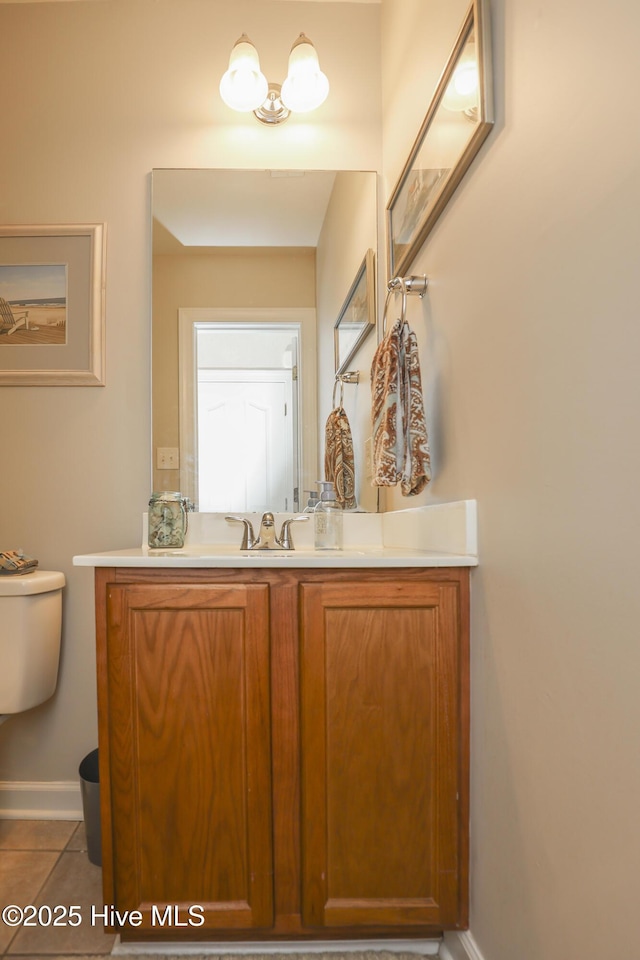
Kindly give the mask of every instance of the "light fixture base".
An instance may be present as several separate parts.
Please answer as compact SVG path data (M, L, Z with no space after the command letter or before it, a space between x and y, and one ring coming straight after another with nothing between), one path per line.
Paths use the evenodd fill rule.
M290 114L290 110L285 106L281 99L281 85L276 83L269 83L269 88L267 97L262 105L253 111L254 114L259 121L268 125L273 125L281 123L287 120Z

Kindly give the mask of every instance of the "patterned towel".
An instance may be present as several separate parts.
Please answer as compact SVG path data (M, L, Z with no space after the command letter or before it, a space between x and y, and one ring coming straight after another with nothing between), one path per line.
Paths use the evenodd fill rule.
M402 495L409 496L420 493L431 479L431 466L422 392L417 340L406 321L398 320L385 338L380 343L372 360L373 486L393 486L400 482Z
M325 431L325 480L334 482L336 493L336 499L344 509L352 509L356 507L355 486L355 473L354 456L352 436L349 422L344 408L340 406L333 410L327 419Z

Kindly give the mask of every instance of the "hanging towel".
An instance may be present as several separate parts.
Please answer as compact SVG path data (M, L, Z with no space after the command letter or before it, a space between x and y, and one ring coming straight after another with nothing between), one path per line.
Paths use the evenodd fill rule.
M327 419L325 431L325 479L334 483L337 500L344 509L352 509L356 507L355 486L355 475L354 454L352 436L349 422L344 408L340 406L332 411Z
M399 319L377 348L372 364L373 486L393 486L400 482L402 495L407 496L419 494L431 479L431 466L421 381L417 341L407 322Z

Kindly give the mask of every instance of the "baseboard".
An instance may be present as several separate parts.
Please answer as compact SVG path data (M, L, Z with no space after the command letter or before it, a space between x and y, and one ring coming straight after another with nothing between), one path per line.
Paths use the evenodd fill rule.
M0 819L83 820L83 815L81 794L79 782L69 781L37 782L8 782L0 782Z
M308 954L312 953L333 954L376 952L408 953L439 958L438 949L441 943L440 939L418 940L402 940L382 941L378 940L356 941L283 941L269 943L262 941L243 942L163 943L121 943L119 937L109 956L127 955L125 956L151 954L154 958L165 954L172 957L193 954L200 957L210 955L222 957L230 954L260 956L267 954Z
M461 932L446 932L440 947L439 960L485 960L472 935L469 931L463 931Z

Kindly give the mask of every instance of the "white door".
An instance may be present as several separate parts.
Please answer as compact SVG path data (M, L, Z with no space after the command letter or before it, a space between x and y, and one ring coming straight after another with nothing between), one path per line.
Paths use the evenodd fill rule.
M294 447L294 432L291 370L202 370L198 372L197 411L198 458L197 497L200 510L205 512L294 511L294 468L292 454Z

